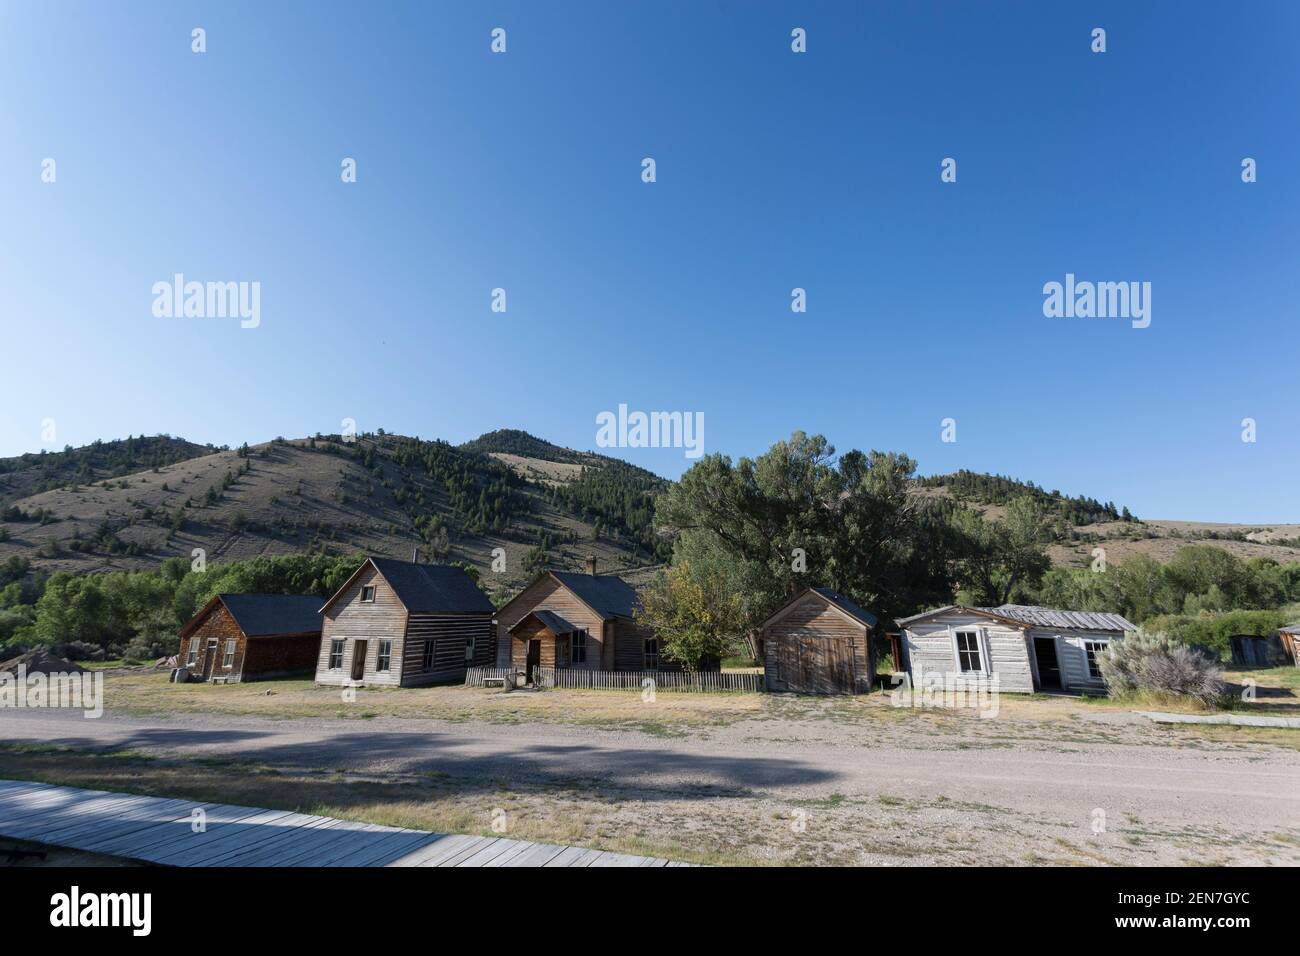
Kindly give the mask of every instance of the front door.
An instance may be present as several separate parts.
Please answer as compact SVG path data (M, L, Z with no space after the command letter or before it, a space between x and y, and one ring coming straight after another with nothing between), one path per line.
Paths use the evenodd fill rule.
M215 663L217 644L217 639L209 639L207 643L203 664L202 675L203 680L209 680Z
M532 639L529 641L526 662L526 681L530 683L534 682L534 672L536 668L540 666L541 646L541 639Z
M1055 638L1049 637L1034 637L1034 646L1040 689L1060 689L1062 685Z
M354 651L351 668L351 680L359 682L364 680L364 675L368 644L368 640L356 640L354 643Z

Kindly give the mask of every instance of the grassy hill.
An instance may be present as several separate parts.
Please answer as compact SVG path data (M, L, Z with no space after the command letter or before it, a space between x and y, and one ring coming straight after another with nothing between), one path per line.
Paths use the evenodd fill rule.
M194 549L203 548L208 562L308 551L343 555L357 551L407 558L417 546L424 560L460 560L478 567L488 588L517 588L542 564L577 568L592 554L606 571L654 566L665 554L650 530L651 495L663 480L619 461L551 446L546 460L517 456L510 464L479 449L497 443L496 432L465 446L376 433L346 443L336 435L217 450L183 443L133 440L147 467L122 474L111 466L117 459L77 448L57 469L8 468L23 459L4 459L2 475L13 480L0 529L0 563L17 555L39 568L90 572L155 567L166 557L190 558ZM544 481L530 475L533 467L556 457L572 458L573 474ZM505 550L506 572L490 572L496 548ZM60 484L63 473L79 476Z

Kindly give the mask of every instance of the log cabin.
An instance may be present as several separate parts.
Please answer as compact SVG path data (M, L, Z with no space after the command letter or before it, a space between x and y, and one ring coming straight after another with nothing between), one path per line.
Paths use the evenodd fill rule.
M320 609L323 619L316 663L316 683L328 685L378 685L410 687L464 679L469 666L491 666L494 656L493 605L463 568L369 557Z
M875 680L871 638L877 624L876 617L848 598L828 588L807 588L796 595L764 621L759 630L759 651L764 663L765 683L768 690L816 694L856 694L870 691Z
M1137 627L1116 613L1067 611L1035 606L1005 604L994 608L950 606L895 620L902 632L904 666L915 688L928 676L942 675L944 680L966 689L993 689L992 677L996 674L998 691L1028 693L1041 691L1073 693L1104 693L1105 686L1096 657L1111 643Z
M641 604L634 588L616 575L597 575L595 558L588 558L587 573L549 570L543 572L497 612L497 667L515 669L533 683L536 667L621 671L678 670L681 666L662 655L655 635L636 620Z
M191 680L231 683L312 673L316 662L321 633L320 597L312 595L217 594L181 630L180 659Z

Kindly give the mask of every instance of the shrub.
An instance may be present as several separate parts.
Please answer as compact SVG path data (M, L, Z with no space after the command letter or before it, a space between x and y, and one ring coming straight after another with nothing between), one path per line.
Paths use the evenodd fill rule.
M1113 697L1141 694L1150 694L1159 697L1189 698L1206 707L1215 706L1225 689L1222 671L1216 659L1204 650L1180 644L1162 632L1150 632L1140 629L1124 639L1112 642L1099 658L1099 667Z

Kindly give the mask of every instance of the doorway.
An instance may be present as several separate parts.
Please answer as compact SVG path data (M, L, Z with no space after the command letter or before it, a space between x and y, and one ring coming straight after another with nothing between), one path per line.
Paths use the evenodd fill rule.
M541 639L531 639L529 641L526 659L526 683L533 683L535 678L535 670L540 666L541 648Z
M216 638L208 639L205 653L202 671L202 679L206 681L210 678L215 662L217 643Z
M354 652L351 667L351 680L359 682L364 680L364 676L368 644L368 640L356 640L354 643Z
M1055 637L1034 637L1034 649L1037 666L1039 682L1039 689L1061 689L1061 673L1057 654L1056 641Z

